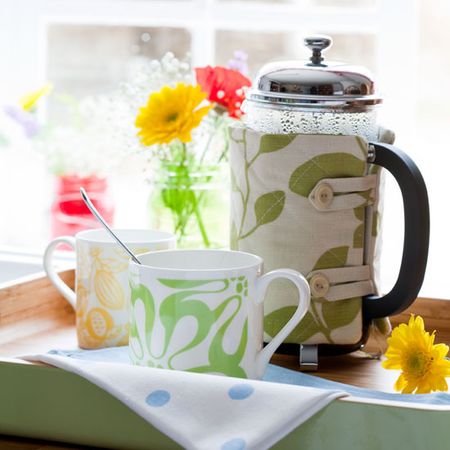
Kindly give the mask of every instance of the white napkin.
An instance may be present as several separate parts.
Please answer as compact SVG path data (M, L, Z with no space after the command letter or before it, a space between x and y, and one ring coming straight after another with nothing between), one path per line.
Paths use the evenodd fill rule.
M27 357L27 359L40 361L80 375L120 400L135 412L186 449L211 450L263 450L269 448L327 405L333 400L348 395L343 392L213 375L141 367L124 364L89 361L51 354Z

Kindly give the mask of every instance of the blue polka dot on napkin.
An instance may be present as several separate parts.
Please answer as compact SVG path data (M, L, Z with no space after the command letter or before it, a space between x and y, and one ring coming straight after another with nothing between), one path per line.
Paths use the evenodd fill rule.
M246 444L245 440L240 438L236 438L226 442L221 446L221 450L245 450Z
M171 396L169 392L165 390L155 390L148 395L145 400L148 405L154 407L161 407L167 404L170 400Z
M243 384L237 384L230 388L228 392L229 397L234 400L241 400L245 399L249 397L253 394L254 390L253 386L249 384L241 383Z

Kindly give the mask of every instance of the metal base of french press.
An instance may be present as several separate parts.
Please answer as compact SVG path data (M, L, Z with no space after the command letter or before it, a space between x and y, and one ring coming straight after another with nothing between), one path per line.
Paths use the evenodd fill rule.
M277 350L276 353L288 355L294 355L299 357L299 368L303 371L313 371L318 370L319 360L321 357L336 356L347 354L361 349L367 341L369 336L369 324L364 324L362 336L360 340L355 344L345 345L321 344L319 345L306 345L291 343L285 343L280 345Z
M305 345L301 344L299 350L299 366L302 371L318 371L318 345Z

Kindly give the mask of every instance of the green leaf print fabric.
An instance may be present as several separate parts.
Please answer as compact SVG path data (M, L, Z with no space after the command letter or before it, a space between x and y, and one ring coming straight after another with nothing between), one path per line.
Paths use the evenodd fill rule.
M377 254L376 247L379 213L378 191L381 171L367 163L368 143L358 136L306 135L280 135L260 133L238 125L230 128L230 158L233 183L230 244L232 248L255 253L264 258L266 270L289 267L299 271L311 281L320 279L319 289L312 289L312 300L309 312L285 342L313 344L353 344L360 340L363 328L361 308L362 296L377 292L375 278ZM265 303L265 318L264 322L265 340L269 342L291 317L296 307L297 297L295 290L287 280L277 280L269 287ZM314 207L315 200L321 202L321 208Z
M320 155L310 159L296 168L290 177L289 182L289 186L290 190L302 196L307 197L315 186L321 179L328 178L333 178L348 177L350 172L356 176L360 176L364 174L366 165L365 161L351 154L340 152L338 153L331 153Z

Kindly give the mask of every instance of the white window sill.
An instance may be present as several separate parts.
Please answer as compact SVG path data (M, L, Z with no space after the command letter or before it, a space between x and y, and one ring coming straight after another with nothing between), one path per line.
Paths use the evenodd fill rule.
M21 251L8 247L1 246L0 249L0 289L19 283L44 276L43 259L42 253L30 251ZM63 251L56 251L54 260L57 270L66 270L75 267L75 256L73 252Z

